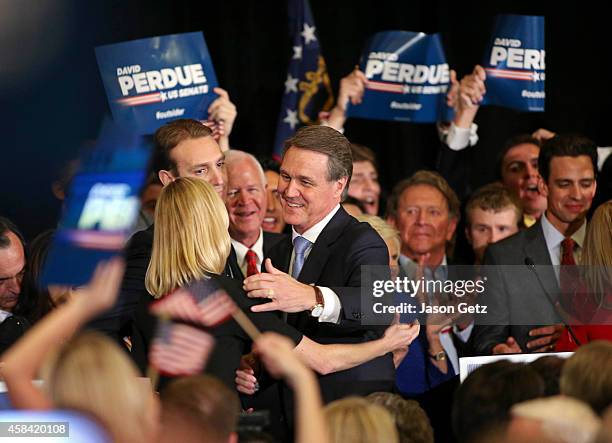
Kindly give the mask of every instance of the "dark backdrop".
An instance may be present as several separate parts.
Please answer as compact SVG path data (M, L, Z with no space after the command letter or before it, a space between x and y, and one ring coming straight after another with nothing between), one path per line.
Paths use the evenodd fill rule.
M232 146L259 154L270 154L290 51L285 0L147 1L5 0L0 21L0 102L2 113L2 172L0 214L13 218L29 237L56 223L60 205L51 195L50 184L61 165L77 154L82 145L95 137L107 107L93 52L96 45L171 33L203 30L221 86L227 89L239 112L231 139ZM548 10L534 1L490 2L378 0L374 1L340 0L311 0L317 31L334 87L355 66L366 38L376 31L396 29L441 33L449 62L462 76L481 60L495 13L544 14L546 18L547 82L546 113L528 114L493 107L481 109L477 119L481 141L474 155L472 185L477 186L495 178L495 161L501 142L512 134L545 127L555 131L580 131L593 138L601 147L610 143L608 102L610 97L607 16L602 7L582 2L558 2ZM435 126L356 120L347 123L346 134L350 140L372 146L380 156L381 182L385 188L420 168L434 168L438 144Z

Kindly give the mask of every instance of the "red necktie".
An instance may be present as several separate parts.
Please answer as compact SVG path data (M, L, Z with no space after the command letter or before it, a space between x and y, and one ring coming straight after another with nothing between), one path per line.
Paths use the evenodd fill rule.
M252 276L250 275L258 274L259 272L257 265L257 257L256 253L252 250L250 248L247 252L245 257L247 265L247 277Z
M576 287L576 283L578 278L575 265L574 253L575 241L570 237L566 237L561 244L561 264L559 281L561 292L561 304L566 311L571 312L572 308L572 299L574 295Z
M561 246L561 250L562 254L561 259L561 265L576 265L573 252L574 254L575 241L571 237L567 237L562 241Z

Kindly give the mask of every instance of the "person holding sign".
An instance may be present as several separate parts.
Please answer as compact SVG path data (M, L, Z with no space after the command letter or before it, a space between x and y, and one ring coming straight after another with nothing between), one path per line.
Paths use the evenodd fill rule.
M470 132L473 128L476 115L487 93L485 83L487 74L480 65L476 65L471 73L463 77L459 84L458 97L456 101L455 114L446 144L443 144L438 163L440 171L445 177L449 177L455 189L465 189L469 181L468 176L467 164L469 160L464 149L470 145ZM546 208L546 197L539 192L538 183L540 178L537 165L540 148L540 141L526 134L514 137L507 141L500 154L498 168L501 181L521 199L524 211L524 224L528 227L532 225L539 219ZM458 176L457 171L461 171Z

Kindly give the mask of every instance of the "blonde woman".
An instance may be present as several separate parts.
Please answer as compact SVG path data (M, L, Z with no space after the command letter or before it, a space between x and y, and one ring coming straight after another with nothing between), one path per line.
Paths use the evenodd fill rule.
M71 336L90 319L111 307L115 301L123 270L123 263L116 259L98 267L89 285L64 304L47 315L2 356L2 373L13 406L20 409L70 409L91 414L97 419L116 442L125 443L154 440L156 435L157 411L157 401L151 390L137 379L138 372L124 352L106 337L92 332L85 333L70 340ZM42 390L31 381L38 378L39 372L44 382Z
M396 426L390 413L383 407L360 397L348 397L328 404L324 409L324 413L330 434L330 442L335 443L345 442L358 443L399 443L399 438Z
M221 275L230 252L231 244L228 231L229 219L223 202L210 184L201 180L190 178L180 178L164 187L157 204L155 219L155 229L152 254L145 281L147 290L153 296L141 303L135 322L136 339L133 343L133 351L145 360L155 321L147 312L147 306L154 299L158 299L176 288L205 277L212 277L222 286L252 320L260 330L277 332L290 338L296 346L296 351L309 366L322 375L350 368L398 348L405 348L418 334L418 326L408 325L391 325L381 339L352 345L337 344L321 345L311 340L278 318L274 312L252 313L250 307L258 302L247 298L239 282ZM250 394L256 391L257 380L251 370L237 370L242 355L247 353L251 344L249 339L234 321L230 320L212 331L217 341L206 370L233 387L234 379L240 392Z

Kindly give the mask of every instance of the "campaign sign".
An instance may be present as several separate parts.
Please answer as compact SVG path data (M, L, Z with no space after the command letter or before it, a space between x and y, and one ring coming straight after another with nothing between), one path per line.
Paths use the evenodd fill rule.
M493 34L485 55L483 66L486 72L486 93L482 105L497 105L522 111L543 112L545 108L545 56L544 33L544 16L498 15L496 21Z
M123 248L140 209L139 192L144 182L148 162L150 155L150 147L143 137L127 131L109 122L105 126L95 148L82 156L80 168L71 183L67 197L65 210L52 244L46 262L42 280L44 285L57 284L76 286L86 283L90 278L98 262L118 254Z
M435 34L430 35L405 31L388 31L375 34L368 42L361 58L360 67L367 79L362 103L355 106L349 104L348 117L428 123L438 121L445 106L446 95L449 84L449 69L439 35Z
M202 33L194 32L149 38L96 47L96 57L113 117L118 122L142 134L151 134L165 122L179 118L191 118L203 120L207 117L207 108L216 97L212 89L218 85L212 62Z

